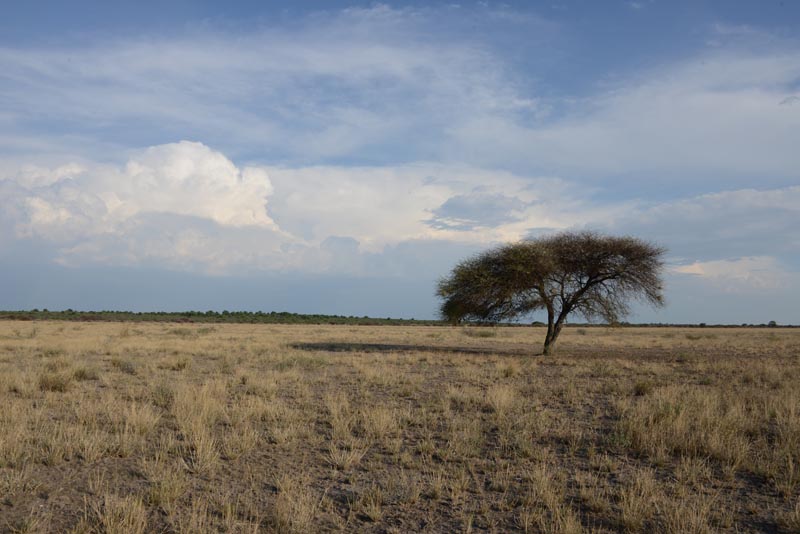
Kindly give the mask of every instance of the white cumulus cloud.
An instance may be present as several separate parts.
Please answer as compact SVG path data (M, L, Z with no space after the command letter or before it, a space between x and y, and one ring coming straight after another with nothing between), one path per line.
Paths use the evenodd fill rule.
M108 192L107 206L114 206L112 210L121 211L124 216L145 211L153 211L205 217L223 225L243 226L252 225L270 227L274 225L266 211L267 198L272 192L272 187L268 176L262 168L245 167L241 170L222 154L198 143L184 141L179 143L156 146L148 149L138 157L131 159L116 182L116 191Z
M62 241L77 240L93 235L118 233L127 222L143 214L162 213L203 218L225 226L253 226L276 229L266 210L267 197L273 192L269 177L263 169L250 167L240 169L223 155L202 144L184 141L150 148L135 155L121 168L98 164L89 165L69 164L52 169L25 167L15 174L0 180L6 196L5 209L15 213L15 231L20 236L35 236Z

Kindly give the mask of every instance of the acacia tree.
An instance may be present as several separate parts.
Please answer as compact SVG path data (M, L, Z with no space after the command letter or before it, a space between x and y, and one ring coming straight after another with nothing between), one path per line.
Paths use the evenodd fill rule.
M437 295L442 298L441 315L455 324L464 320L495 321L514 319L539 310L546 310L548 321L543 353L550 355L569 313L577 314L589 320L599 318L613 324L629 313L629 300L636 299L658 306L663 306L662 277L664 248L634 237L614 237L587 231L562 233L500 246L467 259L458 264L449 276L439 281Z

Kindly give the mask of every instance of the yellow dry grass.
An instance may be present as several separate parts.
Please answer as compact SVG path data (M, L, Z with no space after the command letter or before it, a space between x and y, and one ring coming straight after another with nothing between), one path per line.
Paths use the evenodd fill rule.
M555 357L536 356L544 332L535 328L493 328L142 324L5 321L0 330L0 532L719 532L798 531L800 511L800 329L566 328Z

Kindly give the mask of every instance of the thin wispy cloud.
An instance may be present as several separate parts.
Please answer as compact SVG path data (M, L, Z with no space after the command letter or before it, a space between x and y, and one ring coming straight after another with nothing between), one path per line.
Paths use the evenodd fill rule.
M519 95L505 72L502 59L468 36L436 38L429 33L432 13L378 7L371 9L346 9L331 17L311 17L294 29L269 28L240 35L200 32L184 36L126 40L64 49L0 49L2 112L21 129L29 129L45 118L75 133L96 130L123 146L143 138L155 124L161 137L198 138L239 154L267 154L287 160L345 157L370 158L358 153L377 150L380 157L391 157L401 143L408 147L394 158L415 159L436 139L436 132L473 113L510 113L535 107L536 102Z
M783 287L797 282L797 273L791 273L774 258L770 257L745 257L731 260L717 260L705 262L697 262L673 268L675 272L699 277L707 280L730 293L762 293L766 291L772 293L778 291Z

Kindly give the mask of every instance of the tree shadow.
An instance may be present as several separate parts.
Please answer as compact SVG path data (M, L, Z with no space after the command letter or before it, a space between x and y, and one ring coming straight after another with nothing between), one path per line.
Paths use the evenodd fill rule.
M345 352L380 353L419 352L431 352L460 354L483 355L526 356L534 354L529 350L505 348L452 346L405 344L368 343L344 342L299 342L290 344L291 348L308 351Z
M487 356L526 357L543 357L543 362L553 361L553 358L544 356L538 346L528 348L520 347L456 346L388 343L331 342L298 342L287 344L291 348L310 352L373 353L394 354L424 352L446 354L453 354ZM584 347L562 346L552 357L577 357L590 360L614 358L661 361L672 361L676 351L659 347L645 347L625 348L589 346Z

